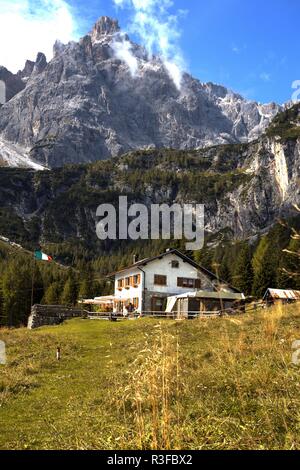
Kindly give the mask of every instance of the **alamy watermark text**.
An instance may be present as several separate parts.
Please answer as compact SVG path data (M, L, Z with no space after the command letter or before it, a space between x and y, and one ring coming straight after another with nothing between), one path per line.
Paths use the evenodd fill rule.
M140 239L145 240L157 240L161 239L166 240L174 239L178 240L187 239L186 250L200 250L204 244L204 206L201 204L174 204L170 206L166 204L152 204L149 209L145 204L133 204L128 207L128 201L126 196L120 196L118 208L111 204L103 204L98 207L96 214L101 219L96 226L96 231L97 235L100 240L118 240L136 240Z

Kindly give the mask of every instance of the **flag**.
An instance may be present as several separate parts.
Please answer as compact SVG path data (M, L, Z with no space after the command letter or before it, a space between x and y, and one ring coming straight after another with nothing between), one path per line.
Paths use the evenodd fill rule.
M34 258L38 260L49 261L49 262L52 261L52 257L50 256L49 256L41 251L35 251L34 254Z

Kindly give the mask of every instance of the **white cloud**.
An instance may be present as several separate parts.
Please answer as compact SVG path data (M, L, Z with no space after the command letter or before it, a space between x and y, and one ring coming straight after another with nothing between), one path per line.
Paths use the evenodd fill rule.
M0 0L0 65L4 66L13 72L23 68L26 59L34 60L39 51L44 52L48 60L52 58L52 50L54 42L58 39L65 43L76 38L76 23L73 16L70 5L64 0Z
M247 49L247 44L239 45L238 45L234 43L233 43L231 47L232 52L236 54L240 54L246 51Z
M115 53L115 56L120 60L124 61L128 66L133 77L134 76L135 76L137 72L138 68L138 62L136 58L132 53L131 48L132 50L132 46L130 42L126 39L124 34L122 35L118 35L118 39L115 39L111 45Z
M185 64L182 53L179 46L179 40L181 36L181 32L178 23L179 18L187 14L187 10L179 10L174 14L170 14L169 10L174 4L173 0L113 0L117 7L132 9L132 18L130 27L130 31L137 34L146 48L149 56L156 54L160 55L170 76L173 80L178 89L181 85L183 71L185 68Z
M164 63L167 70L169 74L174 82L176 87L179 89L181 88L182 76L182 71L178 65L174 62L166 61Z
M272 81L271 80L271 75L269 73L265 72L264 72L260 74L260 79L266 82Z

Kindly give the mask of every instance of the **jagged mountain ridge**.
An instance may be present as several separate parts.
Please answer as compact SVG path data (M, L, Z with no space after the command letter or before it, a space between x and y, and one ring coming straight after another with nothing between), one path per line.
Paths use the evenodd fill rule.
M9 71L4 67L0 65L0 80L4 82L6 86L6 101L9 101L26 87L26 84L30 77L32 77L42 72L46 68L47 64L46 56L42 53L38 53L35 61L27 60L23 69L14 74Z
M91 162L119 155L130 150L165 147L179 149L200 148L211 145L244 142L256 139L264 130L281 108L277 104L261 105L247 100L223 87L211 83L205 84L187 74L183 75L182 86L179 91L160 57L149 58L143 47L131 42L126 34L121 32L117 21L103 16L95 25L91 32L79 41L64 45L58 42L54 45L54 58L47 64L46 59L40 54L35 64L27 61L24 71L18 73L18 78L25 85L0 110L0 141L16 144L23 149L28 158L28 167L33 161L50 168L62 166L67 163ZM124 48L129 51L137 67L133 77L127 63L116 57Z

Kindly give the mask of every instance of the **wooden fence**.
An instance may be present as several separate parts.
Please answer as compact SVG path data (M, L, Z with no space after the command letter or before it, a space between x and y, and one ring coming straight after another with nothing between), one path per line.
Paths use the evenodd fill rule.
M216 318L224 316L233 316L242 315L246 313L240 309L231 309L215 311L207 311L199 313L199 311L181 313L179 316L177 312L172 312L172 313L157 311L146 311L141 314L137 313L128 314L124 315L124 314L120 312L92 313L88 314L87 318L95 320L109 320L113 321L126 320L131 320L141 318L148 318L170 320L191 319L195 319L199 318L203 319L208 318Z

